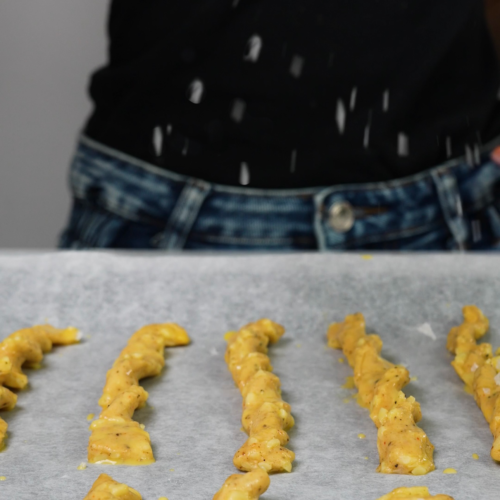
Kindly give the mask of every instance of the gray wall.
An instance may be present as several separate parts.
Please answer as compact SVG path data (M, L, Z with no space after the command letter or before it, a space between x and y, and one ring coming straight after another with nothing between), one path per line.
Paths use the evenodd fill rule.
M70 203L69 190L67 186L67 172L77 136L90 110L86 89L90 73L105 61L106 53L105 27L108 4L107 0L0 0L0 248L55 248L59 232L67 219Z

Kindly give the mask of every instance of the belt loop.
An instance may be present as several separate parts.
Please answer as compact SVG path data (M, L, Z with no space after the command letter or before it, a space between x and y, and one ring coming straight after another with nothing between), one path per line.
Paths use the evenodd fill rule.
M197 179L189 179L186 183L171 213L164 231L163 236L158 243L158 248L169 250L179 250L183 249L201 208L202 205L211 190L211 184Z
M444 217L457 245L459 250L463 251L467 248L466 243L469 236L469 231L468 226L464 217L461 197L456 178L453 174L448 171L433 171L431 174L438 194L439 200Z

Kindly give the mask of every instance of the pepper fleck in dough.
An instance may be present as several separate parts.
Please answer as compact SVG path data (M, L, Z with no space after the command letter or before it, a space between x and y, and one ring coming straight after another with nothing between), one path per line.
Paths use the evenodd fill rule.
M142 500L142 496L134 489L125 484L119 483L106 474L101 474L95 482L84 500Z
M219 492L214 495L213 500L258 500L261 495L266 492L270 484L270 479L268 475L264 470L258 468L244 475L240 474L232 475L227 479Z
M402 487L394 490L390 493L378 499L379 500L453 500L453 498L447 495L442 495L442 494L434 496L431 495L427 487Z
M472 394L490 426L491 431L494 437L494 441L491 451L491 458L500 462L500 356L493 356L492 347L489 343L476 344L478 340L485 335L489 327L489 322L480 309L475 306L464 306L463 311L464 321L460 326L452 328L448 334L447 347L449 351L456 355L452 364L456 371Z
M24 389L28 383L28 378L22 371L23 365L33 367L42 361L44 354L51 351L53 345L68 345L80 342L80 332L75 328L71 327L64 329L58 329L49 325L40 325L14 332L0 343L0 410L11 410L15 407L18 396L6 387L19 390ZM6 422L0 418L0 450L4 449L4 442L8 426Z
M164 356L164 347L187 345L190 341L186 331L176 324L158 324L143 327L133 335L107 374L106 383L99 404L103 410L100 416L90 426L91 433L88 449L88 461L92 463L134 465L146 465L155 462L151 446L149 434L136 422L131 419L135 410L144 406L149 395L139 384L139 379L159 375L165 363Z
M410 382L409 370L402 366L396 366L384 359L380 355L383 343L379 336L366 334L364 317L360 312L346 317L344 322L330 325L327 336L329 346L336 349L342 349L349 363L354 369L354 383L358 390L358 401L360 405L370 410L370 416L378 429L378 437L377 444L380 460L377 472L388 473L422 475L434 470L433 447L424 431L415 424L422 418L420 404L412 397L406 398L401 389Z
M268 472L291 472L295 454L284 446L290 441L287 432L294 424L290 405L282 400L279 378L271 372L272 368L267 354L267 344L277 342L284 333L283 327L267 319L263 319L244 327L237 332L230 332L225 336L228 343L225 358L234 380L243 397L243 405L242 426L250 437L234 457L234 466L243 471L251 471L260 467Z

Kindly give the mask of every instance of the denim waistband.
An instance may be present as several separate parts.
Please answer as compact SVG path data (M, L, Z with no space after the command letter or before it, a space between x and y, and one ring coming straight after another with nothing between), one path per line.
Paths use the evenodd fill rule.
M134 158L82 136L71 174L73 192L76 198L85 199L93 197L108 210L130 220L159 225L167 224L169 239L162 244L168 248L181 248L192 229L204 231L204 223L199 217L202 206L211 208L210 225L205 220L205 230L208 226L217 233L215 218L223 213L227 215L248 206L248 225L260 217L274 217L280 214L302 214L302 223L306 224L309 216L320 249L353 248L361 244L421 234L439 225L446 225L454 239L454 248L464 248L471 231L467 216L492 203L500 178L500 167L490 160L490 151L500 143L500 138L486 145L471 158L458 158L416 175L387 182L279 190L269 190L213 184L168 171ZM340 231L332 227L332 208L346 202L352 207L356 223L347 231Z

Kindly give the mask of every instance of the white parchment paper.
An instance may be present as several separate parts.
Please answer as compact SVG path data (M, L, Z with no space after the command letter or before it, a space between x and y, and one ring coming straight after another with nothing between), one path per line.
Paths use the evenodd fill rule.
M433 493L446 493L460 500L500 498L500 468L489 456L492 439L486 421L450 365L451 358L444 346L449 327L462 322L461 306L473 302L482 308L493 325L486 340L500 346L500 258L496 256L376 255L369 261L359 255L191 256L121 255L102 253L0 255L0 339L18 329L47 320L57 326L77 325L85 334L81 345L59 348L46 356L41 370L29 371L30 388L20 393L17 409L1 414L9 423L8 449L0 455L0 500L82 500L101 471L136 488L148 500L165 496L170 500L209 500L234 470L232 456L247 437L241 432L241 398L224 363L224 333L264 316L284 324L287 335L269 352L276 372L281 378L285 400L291 404L296 423L289 442L297 457L292 474L273 476L271 486L262 500L311 500L350 499L373 500L399 486L427 485ZM365 410L346 400L352 392L341 387L352 372L347 363L339 363L340 353L324 347L327 325L355 311L364 312L370 330L384 338L384 357L408 366L412 376L419 377L405 389L421 403L424 417L421 424L435 446L436 471L423 477L377 475L376 430ZM149 405L135 414L150 433L157 463L141 468L89 465L85 471L76 470L85 459L89 433L86 415L100 411L97 405L108 369L133 332L147 323L176 321L187 329L193 341L190 347L167 350L167 365L162 375L143 384L150 394ZM443 475L443 468L456 468L457 475Z

